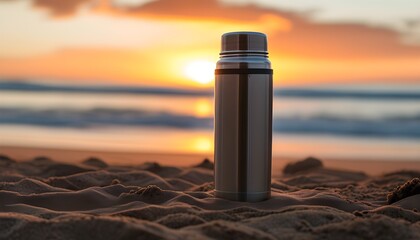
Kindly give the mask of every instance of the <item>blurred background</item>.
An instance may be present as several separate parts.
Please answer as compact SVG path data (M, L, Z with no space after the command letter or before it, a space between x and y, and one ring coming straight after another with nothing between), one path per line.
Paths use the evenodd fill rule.
M267 0L32 0L0 0L0 146L7 146L128 152L182 153L213 155L213 74L220 47L220 36L227 31L257 31L266 33L269 41L269 54L274 71L274 94L273 153L275 157L299 158L311 155L329 159L420 160L420 2L416 0L319 0L272 1Z

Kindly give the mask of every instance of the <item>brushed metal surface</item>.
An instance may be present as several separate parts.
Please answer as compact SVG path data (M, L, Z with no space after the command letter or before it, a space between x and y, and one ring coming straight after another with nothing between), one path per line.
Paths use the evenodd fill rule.
M257 32L230 32L222 35L222 40L220 56L221 55L243 54L250 53L267 54L267 39L265 34Z
M264 200L270 197L272 144L272 93L273 89L272 74L243 74L246 70L238 74L216 74L215 85L215 193L217 197L240 201L248 201L252 202ZM266 53L239 55L235 53L231 55L222 55L217 64L217 69L272 69Z

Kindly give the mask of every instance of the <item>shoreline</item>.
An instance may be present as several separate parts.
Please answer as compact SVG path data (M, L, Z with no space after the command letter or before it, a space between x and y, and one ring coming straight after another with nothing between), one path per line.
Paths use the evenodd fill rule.
M47 157L61 162L74 163L79 163L88 158L93 157L98 158L114 165L134 165L146 162L157 162L163 165L169 165L181 167L186 167L191 166L207 158L213 161L213 154L179 153L140 152L119 151L70 149L11 146L0 146L0 155L5 155L10 157L19 161L28 161L36 157ZM362 171L370 175L378 175L399 170L415 170L420 171L420 161L400 160L383 160L343 159L335 159L321 158L325 166L331 168L355 171ZM297 161L302 159L287 157L274 156L272 161L273 169L273 176L281 175L281 171L287 163Z

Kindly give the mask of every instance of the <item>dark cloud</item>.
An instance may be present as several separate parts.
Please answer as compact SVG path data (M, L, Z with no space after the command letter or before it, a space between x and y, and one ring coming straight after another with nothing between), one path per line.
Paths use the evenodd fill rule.
M68 16L73 14L77 11L79 7L87 3L92 2L92 0L32 0L32 3L34 7L39 8L44 8L50 11L53 16L58 16L56 17L64 16Z

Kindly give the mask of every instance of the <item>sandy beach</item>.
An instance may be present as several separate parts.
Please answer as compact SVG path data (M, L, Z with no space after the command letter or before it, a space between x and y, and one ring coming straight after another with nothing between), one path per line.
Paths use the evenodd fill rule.
M102 159L107 157L105 153L71 162L67 152L55 152L43 150L45 154L30 157L36 149L10 148L2 147L0 153L0 239L420 239L420 180L419 164L412 162L411 166L388 161L373 166L356 162L342 164L311 158L296 163L282 164L273 168L272 199L257 203L234 202L215 198L213 194L213 161L199 156L175 156L178 160L171 164L169 155L137 155L138 161L119 163ZM72 157L82 157L82 151Z
M378 1L350 1L188 0L48 0L0 1L0 240L156 240L252 240L256 239L317 240L420 240L420 0Z

